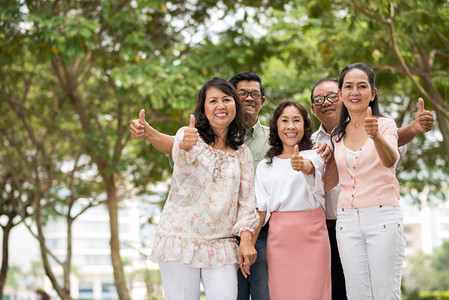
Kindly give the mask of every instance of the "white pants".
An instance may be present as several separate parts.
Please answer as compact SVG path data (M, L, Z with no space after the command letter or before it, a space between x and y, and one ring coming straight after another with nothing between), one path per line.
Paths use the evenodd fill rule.
M401 299L401 292L400 292L402 269L406 242L403 227L402 213L400 207L384 206L352 209L338 209L338 216L336 230L338 247L344 272L348 299L376 299L380 300Z
M216 268L198 268L183 264L174 261L164 262L159 261L160 271L166 300L200 300L200 280L202 281L207 299L216 300L228 300L237 299L237 274L238 264L229 264Z

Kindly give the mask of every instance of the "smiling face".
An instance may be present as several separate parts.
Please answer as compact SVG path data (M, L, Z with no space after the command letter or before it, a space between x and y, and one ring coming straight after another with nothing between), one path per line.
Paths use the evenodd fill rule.
M359 69L353 69L346 73L339 93L341 100L347 108L349 113L354 112L366 113L367 108L376 95L377 89L373 90L369 82L368 75L363 71Z
M247 92L245 98L244 96L239 96L239 100L242 105L242 112L244 113L245 119L247 122L248 127L252 127L257 121L259 113L265 100L265 97L261 95L261 88L259 82L243 80L238 82L236 88L238 93ZM252 97L248 92L258 92L260 95L260 97Z
M277 121L278 135L283 145L284 152L288 151L288 149L293 147L300 142L304 135L304 121L302 116L299 110L294 106L286 106Z
M206 92L206 97L204 105L204 109L205 115L209 122L211 127L217 132L219 130L228 128L230 123L233 121L236 115L236 108L234 98L215 87L210 87Z
M325 130L329 133L338 125L342 104L342 103L339 99L336 103L332 103L325 99L323 104L320 105L312 104L312 110L314 114L324 126ZM332 93L338 93L338 82L332 81L323 81L315 87L312 98L319 96L326 96Z

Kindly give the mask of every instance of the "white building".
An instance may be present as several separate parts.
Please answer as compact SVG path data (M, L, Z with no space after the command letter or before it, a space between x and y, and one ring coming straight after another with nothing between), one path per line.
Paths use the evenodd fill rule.
M432 253L434 249L442 245L444 241L449 240L449 198L445 201L429 204L426 197L421 197L421 208L411 202L406 196L404 199L401 199L401 204L404 216L404 229L407 240L405 256L409 256L414 255L421 251L428 254Z
M109 217L107 208L104 204L96 207L90 208L85 212L73 223L72 236L72 263L74 274L71 279L71 289L73 298L82 299L117 299L113 277L113 270L111 264L109 240L110 242ZM122 207L119 211L119 234L121 246L121 257L124 262L131 262L139 259L139 254L137 250L127 246L140 244L138 206L136 200L127 200L122 203ZM58 258L62 260L66 258L67 241L66 222L63 220L57 220L48 223L45 229L46 242L48 247ZM56 275L62 275L62 269L54 268Z
M77 218L73 224L72 231L72 257L71 296L75 299L94 299L98 300L113 299L118 299L114 283L113 272L110 255L109 213L106 205L100 205L88 209ZM157 264L149 262L148 255L151 250L142 245L150 245L153 238L155 225L146 223L151 214L160 214L160 207L154 203L160 198L150 198L150 202L146 201L146 206L139 202L135 196L130 199L121 201L118 213L119 223L120 252L125 272L129 275L140 269L157 268ZM23 225L13 231L11 235L10 264L18 266L25 272L30 272L31 261L42 261L37 241ZM46 245L58 259L65 260L67 248L67 225L64 219L50 220L45 227ZM47 277L43 273L33 279L35 286L28 284L18 289L22 290L13 292L9 289L5 295L13 296L17 299L36 299L31 296L36 288L42 289L54 296L56 295ZM130 289L130 298L135 299L146 299L147 288L146 284L136 281L128 282ZM62 268L51 259L52 269L56 276L61 277L62 283Z

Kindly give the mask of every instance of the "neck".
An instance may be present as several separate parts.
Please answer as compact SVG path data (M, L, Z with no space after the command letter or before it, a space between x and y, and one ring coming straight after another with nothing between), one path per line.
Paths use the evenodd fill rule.
M322 123L324 129L326 133L331 134L332 130L338 126L339 122L337 121L338 122L334 122Z
M214 129L216 136L214 143L214 148L219 148L217 149L225 148L226 146L226 141L228 130L228 128L224 129L222 129L218 130Z
M366 115L366 111L365 113L357 114L352 113L354 114L349 113L350 116L350 120L349 125L351 125L355 128L363 127L364 125Z
M248 128L248 129L253 127L257 122L258 118L254 118L247 114L246 114L244 118L244 120Z
M280 157L285 158L289 158L293 155L294 151L294 147L286 146L284 144L282 154L281 153Z

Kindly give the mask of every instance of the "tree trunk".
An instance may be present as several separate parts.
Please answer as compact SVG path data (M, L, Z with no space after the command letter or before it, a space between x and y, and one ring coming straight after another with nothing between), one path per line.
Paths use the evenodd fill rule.
M104 174L103 176L106 187L108 201L108 205L110 221L110 236L111 260L114 272L114 279L119 299L124 300L129 300L129 293L126 284L122 261L120 255L119 231L118 222L118 204L115 181L116 177L116 174Z
M62 266L63 268L63 280L64 290L69 292L68 293L70 294L70 277L71 271L70 266L71 268L72 247L72 227L73 221L70 216L67 216L67 252L66 259Z
M13 222L14 216L10 216L7 224L3 229L2 250L2 263L0 273L0 299L4 298L3 297L3 291L9 266L9 238L10 232L13 227Z
M440 131L443 137L443 143L447 159L449 160L449 133L448 122L449 120L443 112L439 108L434 106L434 109L436 113L436 117ZM439 103L443 106L444 102L442 97L438 90L433 86L431 79L425 77L421 77L424 83L425 88L433 99L434 102Z
M38 233L37 237L39 242L44 269L47 276L51 282L53 287L56 291L59 297L63 300L71 300L70 291L71 290L67 290L59 284L51 268L50 263L48 259L48 250L45 244L45 237L43 231L43 225L41 217L41 212L40 197L36 197L34 201L34 210L35 222L37 229Z
M442 134L443 138L443 143L448 161L449 161L449 130L447 120L445 116L437 109L435 109L437 119L439 128Z

